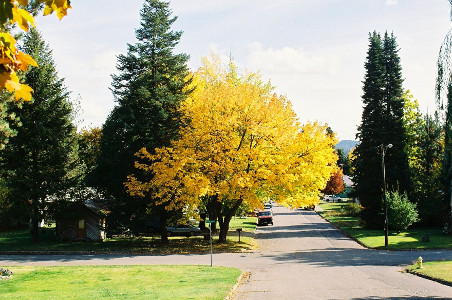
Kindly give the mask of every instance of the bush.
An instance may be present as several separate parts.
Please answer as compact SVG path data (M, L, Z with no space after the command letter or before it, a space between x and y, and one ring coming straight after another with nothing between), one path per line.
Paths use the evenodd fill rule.
M359 216L362 208L361 207L358 203L349 203L349 204L345 206L345 211L348 216L357 217Z
M414 223L420 220L419 219L416 204L410 202L407 197L406 192L402 195L397 191L392 192L387 192L386 195L388 210L388 216L389 228L398 232L405 230Z

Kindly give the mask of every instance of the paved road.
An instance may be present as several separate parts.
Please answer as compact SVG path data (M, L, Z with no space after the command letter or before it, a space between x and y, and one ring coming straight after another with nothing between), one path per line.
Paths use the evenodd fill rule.
M349 239L312 211L290 211L281 207L274 207L275 217L274 226L259 227L257 231L257 241L259 248L251 253L225 254L214 254L213 261L215 265L234 266L252 274L237 290L233 298L237 299L389 299L452 299L452 288L444 285L401 272L404 266L412 263L421 254L425 261L443 259L452 260L452 251L405 251L401 252L368 250ZM86 255L82 256L66 255L42 256L38 255L30 256L14 255L12 256L0 256L0 266L27 265L102 265L153 264L210 264L210 255L161 255L147 256L131 255L127 256L113 255Z
M445 286L413 275L401 272L404 265L410 264L421 254L426 261L431 260L445 259L452 260L452 251L405 251L401 252L368 250L346 237L315 213L308 211L289 211L283 208L275 207L275 226L263 227L257 230L257 240L261 247L255 255L261 256L260 266L254 266L248 281L239 288L236 294L236 299L393 299L427 299L438 298L443 299L452 298L452 287Z

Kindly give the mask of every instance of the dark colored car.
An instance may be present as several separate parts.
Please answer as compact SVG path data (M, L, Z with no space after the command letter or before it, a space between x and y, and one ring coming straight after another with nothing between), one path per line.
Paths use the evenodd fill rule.
M266 225L270 224L273 225L273 219L272 212L270 211L260 211L258 214L258 225L262 225L266 224Z
M170 226L167 228L168 234L168 236L183 235L187 236L192 236L198 234L200 234L201 230L199 227L196 227L192 225L184 224L180 224L175 226Z

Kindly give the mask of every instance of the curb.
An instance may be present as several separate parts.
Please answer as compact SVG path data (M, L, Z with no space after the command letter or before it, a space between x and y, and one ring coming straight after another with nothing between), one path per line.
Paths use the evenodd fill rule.
M230 292L229 292L227 296L225 296L224 300L227 300L232 299L237 289L244 281L248 280L251 274L250 272L242 272L240 276L237 279L236 283L232 288Z
M395 249L375 248L369 247L364 244L357 239L349 233L337 225L325 218L320 214L316 211L317 214L324 220L340 231L347 237L351 239L362 246L363 247L369 250L382 251L393 251L397 252L412 251L416 251L421 252L425 251L446 250L452 250L451 248L438 248L420 249L416 248L408 249Z
M451 286L452 288L452 282L447 281L433 277L420 273L416 272L415 270L405 269L405 272L413 275L418 276L422 278L437 282L444 285Z

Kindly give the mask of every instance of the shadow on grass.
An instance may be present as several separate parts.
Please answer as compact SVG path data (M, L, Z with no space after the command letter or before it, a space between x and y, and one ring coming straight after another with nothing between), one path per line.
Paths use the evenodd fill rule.
M158 236L142 237L119 237L107 239L103 241L85 241L63 242L59 241L53 234L54 230L45 228L40 235L40 241L37 243L33 243L29 232L25 230L9 232L0 234L0 253L8 254L9 253L59 253L63 254L78 253L123 253L146 254L176 254L199 253L210 253L210 240L204 240L203 236L185 237L169 237L169 243L162 243ZM252 232L241 232L241 242L238 242L238 233L232 230L228 235L228 239L226 243L221 244L217 242L218 238L214 236L213 252L242 252L251 248L252 239L254 235Z

